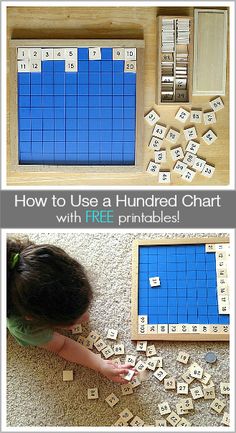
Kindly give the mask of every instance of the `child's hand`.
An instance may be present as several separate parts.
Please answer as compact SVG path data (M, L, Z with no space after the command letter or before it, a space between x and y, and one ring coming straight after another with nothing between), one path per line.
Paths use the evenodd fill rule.
M134 370L134 369L130 364L118 365L112 363L112 361L108 360L102 360L102 364L100 370L102 374L110 380L114 382L121 383L121 384L128 383L128 381L123 378L124 377L122 376L127 374L129 370ZM137 373L135 370L135 375L137 375Z

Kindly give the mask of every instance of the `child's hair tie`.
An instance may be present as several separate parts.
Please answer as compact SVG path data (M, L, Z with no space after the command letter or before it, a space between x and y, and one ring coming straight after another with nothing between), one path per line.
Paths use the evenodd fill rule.
M11 255L10 262L10 268L13 269L15 268L19 261L20 257L20 253L14 253Z

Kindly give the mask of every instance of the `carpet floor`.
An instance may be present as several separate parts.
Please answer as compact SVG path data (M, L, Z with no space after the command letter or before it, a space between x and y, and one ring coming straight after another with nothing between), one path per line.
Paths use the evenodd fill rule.
M75 364L71 364L56 356L34 347L22 347L16 343L12 336L8 334L7 365L7 425L12 427L31 426L111 426L117 421L120 412L127 407L134 414L143 419L146 425L154 425L156 420L162 418L157 407L161 402L168 401L172 410L176 411L176 404L182 396L177 395L175 391L165 391L163 384L152 375L137 388L132 395L122 396L120 386L109 381L95 372ZM136 343L130 340L131 307L132 243L135 238L143 239L185 237L208 236L207 233L196 234L144 233L77 233L28 233L29 238L37 243L50 243L60 246L85 266L94 291L94 298L90 311L90 322L83 326L83 335L87 336L90 330L96 330L104 339L108 328L119 330L118 341L125 343L125 353L141 355L136 350ZM223 412L229 412L229 397L220 394L220 382L229 382L229 345L225 342L154 342L159 357L163 357L163 368L172 376L181 381L181 376L190 365L184 365L176 361L179 350L190 353L190 361L196 361L210 374L215 385L216 396L227 405L220 415L210 409L211 400L198 399L194 403L195 409L184 417L195 426L220 426ZM214 351L219 359L212 365L204 362L204 356L207 351ZM62 373L64 369L74 369L74 380L70 382L62 382ZM117 405L112 408L103 400L113 391L119 399ZM87 400L87 388L99 388L99 400ZM201 384L195 380L190 388ZM77 339L78 334L71 337Z

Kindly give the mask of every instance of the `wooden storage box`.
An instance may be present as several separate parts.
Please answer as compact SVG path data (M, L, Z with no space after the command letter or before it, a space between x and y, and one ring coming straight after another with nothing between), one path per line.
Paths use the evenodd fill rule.
M191 103L192 87L193 37L193 19L189 16L159 16L157 20L157 79L156 104L170 104Z

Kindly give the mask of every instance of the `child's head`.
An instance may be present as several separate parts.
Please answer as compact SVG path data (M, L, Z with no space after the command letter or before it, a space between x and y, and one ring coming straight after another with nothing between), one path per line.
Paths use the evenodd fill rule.
M7 317L14 315L32 319L46 326L69 326L76 322L87 310L92 297L92 290L83 268L79 263L60 248L49 244L36 245L27 239L22 240L13 238L8 238L7 243Z

